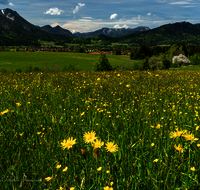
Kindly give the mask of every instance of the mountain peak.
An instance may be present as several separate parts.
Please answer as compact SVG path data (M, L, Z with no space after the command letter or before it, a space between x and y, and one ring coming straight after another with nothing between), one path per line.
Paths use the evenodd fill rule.
M5 9L0 9L0 14L3 16L7 17L9 19L14 21L15 19L14 14L18 13L8 8Z

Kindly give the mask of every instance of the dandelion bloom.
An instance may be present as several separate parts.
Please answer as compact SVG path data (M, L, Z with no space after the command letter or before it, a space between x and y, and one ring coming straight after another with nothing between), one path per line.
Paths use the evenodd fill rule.
M151 143L151 146L154 146L154 143Z
M180 152L183 153L183 149L181 145L179 144L178 146L174 145L174 148Z
M61 141L61 144L64 151L65 148L69 148L67 149L72 148L73 145L76 144L76 139L73 140L73 137L70 138L69 136L68 140L64 139L62 143Z
M56 167L57 169L61 168L61 165L57 165Z
M102 169L102 167L100 167L96 170L99 171L103 170Z
M180 131L176 130L175 132L171 132L170 134L170 138L174 138L182 136L184 133L184 131Z
M190 134L191 133L187 133L184 135L182 136L185 137L187 141L192 141L196 140L193 134L192 133Z
M53 177L49 177L45 178L46 181L50 181L52 178Z
M101 148L102 145L103 147L104 143L105 142L101 142L101 140L96 139L96 141L93 141L92 146L95 148L93 149Z
M111 152L115 152L118 151L118 145L116 145L118 144L114 145L114 142L108 142L107 141L106 146L107 151Z
M87 133L85 131L85 133L83 137L84 137L84 141L87 143L91 143L96 139L98 138L96 136L95 138L95 133L96 132L92 131Z
M190 170L195 171L195 167L191 167Z
M61 171L66 172L68 169L68 167L66 167Z
M113 188L108 186L104 187L104 190L113 190Z
M2 115L9 112L9 110L8 109L4 110L6 111L0 112L0 115Z
M156 159L152 162L158 162L159 159Z

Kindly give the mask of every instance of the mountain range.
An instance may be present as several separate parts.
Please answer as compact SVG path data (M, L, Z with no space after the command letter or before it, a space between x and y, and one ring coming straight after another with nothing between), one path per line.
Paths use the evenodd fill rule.
M82 44L89 43L91 42L91 39L98 40L106 41L105 45L113 42L124 43L135 45L139 45L143 44L152 45L167 44L178 43L183 41L190 44L200 44L200 24L192 24L188 22L179 22L171 24L167 24L150 30L147 26L141 26L133 29L129 28L123 28L119 29L113 28L104 28L97 30L93 32L82 33L78 33L72 34L69 30L61 28L60 26L52 27L48 25L42 27L36 26L30 23L18 14L17 12L7 8L0 10L0 46L11 45L29 45L40 46L38 40L49 41L53 41L57 44L61 44L74 42ZM82 37L86 37L85 39Z

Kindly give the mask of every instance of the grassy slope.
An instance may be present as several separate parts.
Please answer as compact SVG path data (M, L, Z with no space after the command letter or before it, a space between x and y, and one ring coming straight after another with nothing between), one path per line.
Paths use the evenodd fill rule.
M93 70L93 64L98 60L99 56L100 55L87 54L75 53L53 52L0 52L0 67L3 67L8 70L12 70L16 68L20 68L23 69L29 66L42 68L44 67L51 68L55 66L55 65L59 65L59 66L61 70L64 66L68 67L70 63L71 64L73 65L78 63L80 67L81 71L82 70L90 71ZM133 62L130 58L129 56L125 56L107 55L107 57L109 61L112 66L115 66L123 64L132 64Z

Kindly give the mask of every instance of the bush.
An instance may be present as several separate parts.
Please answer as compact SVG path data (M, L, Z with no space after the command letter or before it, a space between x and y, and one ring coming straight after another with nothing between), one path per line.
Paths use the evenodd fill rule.
M112 71L113 69L108 60L106 56L106 54L102 53L101 53L99 58L98 60L94 65L94 71Z
M190 58L189 58L191 62L192 65L200 65L200 57L196 54L192 55L194 56L190 56Z
M184 63L182 62L176 62L178 61L174 62L171 66L173 68L182 67L180 66Z
M28 66L25 70L26 73L29 73L33 71L33 70L32 66Z
M14 72L19 73L23 72L22 71L20 68L16 68L15 67Z
M161 54L161 58L163 65L163 69L169 69L171 67L172 63L169 59L168 60L165 54L163 54L162 56Z
M159 69L157 70L163 69L163 65L162 61L159 57L153 56L149 59L149 66L151 70L152 70Z
M143 61L142 70L146 70L150 69L149 64L149 58L147 56Z
M40 68L36 67L34 67L33 70L33 72L40 72L42 70Z

